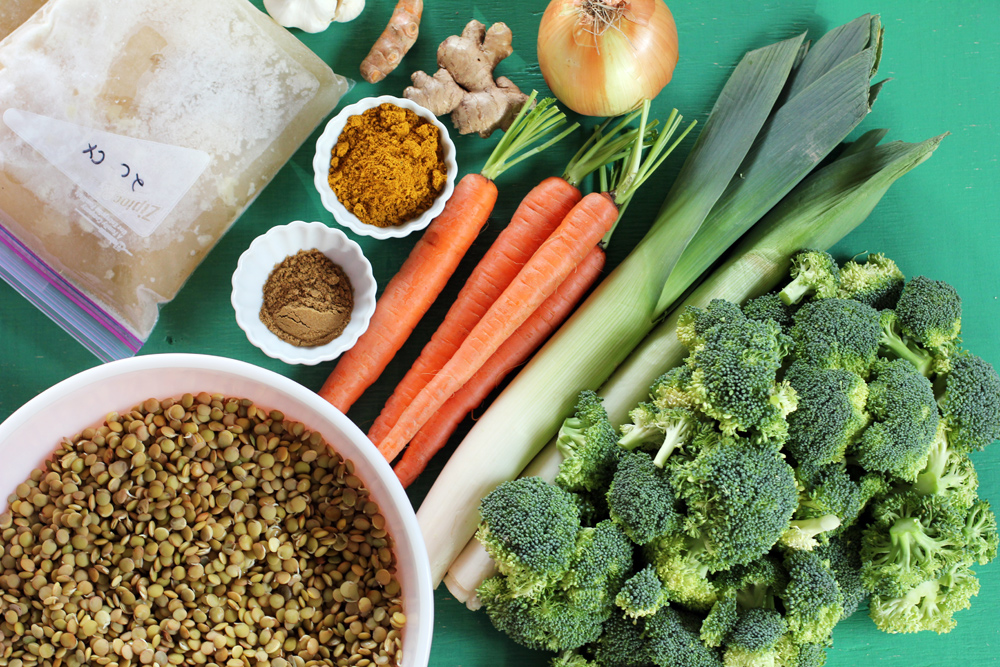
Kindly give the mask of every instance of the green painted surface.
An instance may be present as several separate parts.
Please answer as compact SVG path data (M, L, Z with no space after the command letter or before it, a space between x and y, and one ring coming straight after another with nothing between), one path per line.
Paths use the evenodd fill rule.
M681 59L673 80L653 107L662 116L674 106L689 118L704 119L726 76L744 51L808 30L812 37L866 12L880 13L885 27L885 51L879 76L892 78L858 132L877 127L891 128L888 138L917 141L945 132L951 133L931 160L898 182L864 225L834 248L840 260L865 251L882 251L894 258L908 275L922 274L952 283L964 297L964 339L967 347L1000 366L1000 339L994 331L1000 319L1000 178L998 174L1000 105L1000 4L995 0L825 0L819 1L677 0L671 4L680 31ZM160 321L141 353L196 352L239 358L280 372L314 389L319 387L332 366L294 367L269 358L250 344L236 324L229 301L230 276L243 249L271 226L297 219L332 221L312 187L312 143L317 131L205 260L174 301L162 309ZM958 613L958 627L948 635L889 636L878 632L862 611L837 626L828 664L837 667L864 663L892 666L995 663L1000 635L1000 563L980 568L982 590L971 610ZM0 420L51 385L99 362L5 284L0 282ZM507 22L514 31L516 53L497 69L523 88L545 90L535 59L536 30L545 2L522 0L429 0L419 42L398 71L376 87L360 81L343 103L378 94L400 94L412 69L433 69L437 44L472 19ZM500 180L501 197L492 220L451 283L383 377L348 415L366 428L418 352L470 270L528 189L545 176L557 174L574 148L568 144L510 172ZM469 612L442 588L437 593L433 665L544 665L548 656L522 649L494 631L485 615ZM390 0L372 0L358 21L301 38L337 71L359 80L357 65L390 14ZM618 263L648 226L680 163L671 160L633 204L609 251L610 264ZM358 238L373 265L377 280L383 285L399 267L416 238L384 241ZM1000 444L975 457L984 496L1000 506ZM496 140L457 138L461 171L478 171ZM443 462L439 457L409 495L418 505Z

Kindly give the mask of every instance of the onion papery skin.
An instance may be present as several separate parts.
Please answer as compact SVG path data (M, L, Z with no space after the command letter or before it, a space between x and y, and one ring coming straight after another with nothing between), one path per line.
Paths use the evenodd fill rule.
M562 104L579 114L591 116L616 116L636 108L644 99L653 99L671 79L678 59L678 46L676 26L671 12L662 0L604 0L605 4L624 5L626 13L619 23L619 29L611 26L598 35L588 31L585 6L599 4L593 0L552 0L545 11L539 27L537 51L540 69L549 88Z

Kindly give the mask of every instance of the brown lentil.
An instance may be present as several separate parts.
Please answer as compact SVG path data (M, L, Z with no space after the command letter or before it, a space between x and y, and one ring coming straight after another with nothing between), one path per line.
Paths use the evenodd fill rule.
M50 665L116 667L192 665L283 667L398 665L402 659L401 630L405 620L390 536L384 531L385 521L352 464L328 448L320 435L274 411L265 411L249 400L201 393L163 400L149 399L128 411L108 413L103 424L63 441L50 461L17 488L0 520L0 664L22 667Z

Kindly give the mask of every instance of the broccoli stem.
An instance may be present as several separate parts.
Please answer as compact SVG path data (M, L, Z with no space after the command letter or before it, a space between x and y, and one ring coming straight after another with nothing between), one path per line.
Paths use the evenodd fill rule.
M807 283L802 275L794 279L779 292L779 297L785 305L792 305L796 304L812 289L811 285Z
M928 352L921 350L915 350L908 345L893 331L883 326L882 331L881 345L896 357L909 361L925 376L929 377L933 360L931 356Z
M888 561L902 564L908 569L915 566L919 563L928 560L931 554L939 549L941 545L925 533L922 525L918 519L911 517L904 517L896 521L889 531L893 548L888 555Z
M841 524L841 519L832 513L815 518L790 521L790 526L781 537L781 542L791 548L811 551L817 544L815 536L837 529Z
M643 445L656 441L662 436L662 432L659 427L650 425L648 426L634 426L618 440L618 444L624 449L631 451Z
M663 444L659 449L653 461L657 467L662 468L668 458L675 450L683 445L685 441L688 429L688 422L685 420L671 424L665 433L665 439Z
M915 492L921 495L933 495L939 493L942 488L942 480L949 458L949 453L946 438L940 437L934 440L929 454L927 464L923 471L919 473L912 487Z

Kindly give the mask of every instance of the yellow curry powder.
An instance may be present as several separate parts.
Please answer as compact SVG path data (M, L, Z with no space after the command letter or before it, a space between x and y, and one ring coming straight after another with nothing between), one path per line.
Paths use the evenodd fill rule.
M428 210L442 190L446 180L446 170L440 146L438 128L412 111L389 103L384 103L359 115L350 116L332 152L328 181L342 205L364 222L379 227L396 226L414 218Z

